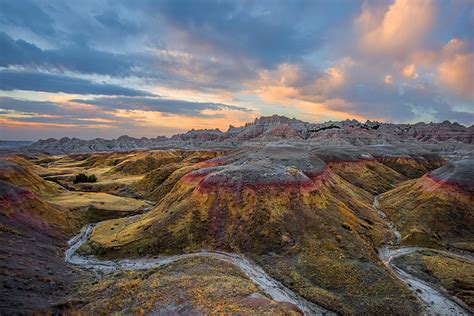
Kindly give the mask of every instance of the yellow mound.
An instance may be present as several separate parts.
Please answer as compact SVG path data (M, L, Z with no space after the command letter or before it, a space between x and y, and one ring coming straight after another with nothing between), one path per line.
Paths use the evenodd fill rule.
M387 214L390 220L394 222L402 234L402 244L442 248L447 247L451 244L474 241L474 211L474 201L471 194L457 187L452 187L448 184L441 184L426 176L425 176L419 179L404 182L392 190L386 192L379 197L380 209Z
M100 224L94 229L89 242L80 250L104 257L120 257L187 252L204 248L246 253L273 275L308 299L331 309L343 310L349 313L392 313L411 314L420 312L420 306L412 295L384 266L378 259L376 250L384 240L392 237L371 206L373 197L367 192L349 183L327 167L322 175L316 176L314 186L293 187L283 184L264 182L264 187L248 186L235 191L226 185L208 186L210 182L198 177L206 177L206 172L190 173L180 179L154 209L146 214L136 218L111 220ZM292 173L290 167L288 177L300 175L299 171ZM220 177L227 174L214 169ZM399 305L401 298L405 304Z
M298 309L288 304L276 302L266 298L252 282L235 267L231 264L210 258L193 258L180 261L164 267L144 272L125 272L103 277L99 281L87 282L81 285L81 295L84 305L80 308L80 312L107 315L127 311L132 314L140 314L153 313L158 310L162 313L177 314L233 314L256 315L301 315Z
M36 174L29 168L29 164L23 162L23 165L20 165L14 162L19 160L17 157L16 159L4 160L0 160L0 180L6 181L15 185L42 196L57 194L63 191L63 188L55 183L47 181L40 177Z
M127 212L136 211L148 207L148 204L143 201L130 198L116 196L111 194L96 192L81 192L69 191L50 198L49 201L69 209L76 209L90 206L99 209L120 211Z

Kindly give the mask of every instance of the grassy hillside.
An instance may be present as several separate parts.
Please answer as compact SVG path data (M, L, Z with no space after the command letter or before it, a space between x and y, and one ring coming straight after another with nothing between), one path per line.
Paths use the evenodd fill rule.
M472 161L467 163L459 162L451 163L457 165L463 164L464 168L452 169L451 173L445 174L448 178L439 179L436 175L441 171L446 170L449 166L443 167L425 175L419 179L407 181L380 196L380 207L397 226L402 234L402 244L423 246L439 248L454 247L461 247L472 250L474 241L474 211L474 201L469 182L461 183L458 179L463 178L474 169Z

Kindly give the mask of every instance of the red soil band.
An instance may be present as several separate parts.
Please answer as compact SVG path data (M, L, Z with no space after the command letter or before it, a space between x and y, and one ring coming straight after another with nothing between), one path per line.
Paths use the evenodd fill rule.
M7 215L7 216L16 221L23 224L31 227L35 229L51 235L53 231L48 223L33 215L28 213L27 209L30 207L36 207L39 201L37 197L34 193L24 190L20 189L16 189L9 192L0 198L0 209L7 210L12 210L13 212Z
M1 208L5 208L31 200L37 198L35 194L29 191L18 188L16 188L2 196L0 196L0 206Z
M200 162L193 165L199 168L205 168L218 166L223 165L226 163L226 159L223 158L225 157L217 157L219 158L215 158Z
M444 187L448 192L448 190L461 194L469 194L473 199L474 197L474 180L469 183L464 183L462 184L457 182L453 180L445 179L440 179L430 172L421 178L424 179L428 179L433 182L434 182L439 185Z

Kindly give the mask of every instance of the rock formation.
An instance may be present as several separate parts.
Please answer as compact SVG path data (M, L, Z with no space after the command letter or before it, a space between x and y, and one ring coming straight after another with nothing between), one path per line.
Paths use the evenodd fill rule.
M369 121L362 123L355 120L349 120L337 122L311 123L276 115L258 118L253 122L241 127L230 126L225 133L217 129L191 130L186 133L175 135L169 138L161 136L154 138L135 138L124 135L116 139L108 140L98 138L91 140L83 140L75 138L68 138L39 140L24 149L30 151L59 152L121 151L157 148L174 148L219 147L228 148L251 141L255 142L283 140L307 141L324 145L354 145L395 144L415 142L426 143L444 143L449 141L464 144L474 144L474 126L468 127L447 121L440 123L397 124L373 122ZM461 144L457 146L463 148Z

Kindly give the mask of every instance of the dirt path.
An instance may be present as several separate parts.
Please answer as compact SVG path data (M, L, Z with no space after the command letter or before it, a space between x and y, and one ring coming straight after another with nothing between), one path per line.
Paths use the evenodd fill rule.
M422 301L425 308L425 314L430 315L470 315L468 312L450 297L442 293L427 283L415 277L394 264L394 259L408 254L426 249L418 247L399 247L401 237L400 233L393 224L387 221L385 214L378 208L378 200L376 196L373 203L373 207L379 214L386 224L394 234L394 239L389 242L389 246L379 249L379 257L384 263L399 279L403 281L414 294ZM472 258L444 251L439 251L448 255L459 256L472 261Z
M228 262L236 266L253 282L265 293L275 301L280 301L289 302L295 305L299 308L307 315L334 315L336 314L323 308L303 298L276 280L270 277L263 269L242 256L223 252L207 251L202 251L186 254L171 256L165 256L154 258L132 259L108 260L101 260L91 256L83 256L78 254L77 251L88 239L95 225L96 224L89 224L82 229L80 233L69 241L69 247L65 253L65 261L83 268L109 273L120 270L144 270L165 265L188 258L197 257L210 257Z

